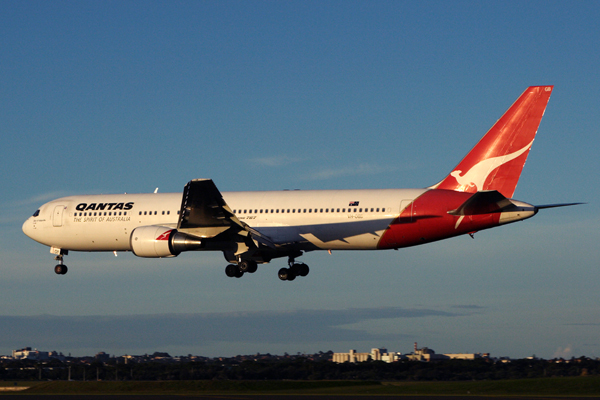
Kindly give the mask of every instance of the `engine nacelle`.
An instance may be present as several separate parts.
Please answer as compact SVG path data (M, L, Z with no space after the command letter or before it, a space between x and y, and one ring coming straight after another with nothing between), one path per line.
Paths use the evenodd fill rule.
M132 251L136 256L141 257L153 258L172 257L176 256L184 251L196 250L201 247L201 243L200 239L178 232L177 230L161 226L152 225L148 226L139 227L133 230L130 237L130 243Z

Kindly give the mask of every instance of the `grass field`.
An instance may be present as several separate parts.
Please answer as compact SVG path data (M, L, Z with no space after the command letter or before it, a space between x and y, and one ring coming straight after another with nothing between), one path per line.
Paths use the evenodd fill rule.
M30 386L23 394L183 394L291 394L354 395L457 395L500 396L600 396L600 377L591 376L587 377L552 378L488 381L450 382L387 382L365 381L135 381L129 382L91 381L87 382L73 381L57 381L37 383L19 382L19 385ZM3 386L14 385L14 382L3 382Z

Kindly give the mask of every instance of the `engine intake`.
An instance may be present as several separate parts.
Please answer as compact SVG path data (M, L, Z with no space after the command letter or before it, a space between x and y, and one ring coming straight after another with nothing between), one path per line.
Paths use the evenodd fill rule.
M133 230L130 237L130 243L132 251L138 257L154 258L171 257L177 256L180 252L195 250L201 247L201 240L195 237L181 233L176 230L162 226L143 226Z

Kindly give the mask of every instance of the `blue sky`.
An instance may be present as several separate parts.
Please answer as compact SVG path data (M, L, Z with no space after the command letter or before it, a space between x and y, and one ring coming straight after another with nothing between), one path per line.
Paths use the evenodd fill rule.
M547 1L419 1L258 1L0 2L0 99L2 186L0 201L0 355L23 345L81 355L104 351L114 354L141 354L156 351L211 356L262 353L368 350L375 346L408 353L415 341L441 352L490 352L494 356L600 356L599 211L598 205L600 70L600 3ZM307 278L281 283L275 273L284 263L280 259L237 281L224 276L225 261L220 253L185 253L175 259L143 260L129 254L70 253L68 276L55 276L49 250L24 236L20 225L43 202L66 195L94 193L179 192L191 178L212 178L221 191L249 190L426 187L444 177L529 85L556 85L514 197L533 204L582 201L588 205L543 211L531 220L464 237L398 251L311 253L302 258L312 269Z

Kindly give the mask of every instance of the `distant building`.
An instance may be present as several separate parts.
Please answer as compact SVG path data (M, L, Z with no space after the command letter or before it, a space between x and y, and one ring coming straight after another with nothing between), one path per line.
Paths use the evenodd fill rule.
M370 353L357 353L356 350L350 350L349 353L333 353L332 360L333 362L340 363L348 362L353 363L368 361L370 360L375 361L393 362L398 360L402 356L398 353L388 353L387 349L383 348L373 348Z
M12 358L18 360L46 360L50 358L50 353L48 352L39 351L35 348L33 351L31 347L27 347L17 350L12 350Z
M436 354L434 350L424 347L420 349L417 347L417 343L415 341L414 353L406 355L406 359L414 361L421 361L428 362L436 360L460 359L467 360L474 360L480 358L489 358L489 353L458 353Z
M398 352L389 352L384 348L373 348L370 353L357 353L356 350L352 350L348 353L333 353L332 362L341 363L347 362L354 363L368 361L370 360L375 361L394 362L400 360L420 361L427 362L438 360L456 359L473 360L480 358L489 358L489 353L460 353L438 354L432 349L425 347L419 349L415 342L414 352L404 355Z

